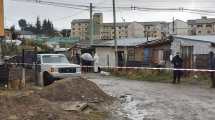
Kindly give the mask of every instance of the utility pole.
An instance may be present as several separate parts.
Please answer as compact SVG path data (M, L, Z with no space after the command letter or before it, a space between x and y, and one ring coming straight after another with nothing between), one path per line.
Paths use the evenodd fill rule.
M148 31L146 32L147 42L149 41L149 32Z
M94 31L92 30L94 30L93 25L93 7L91 2L90 5L90 46L94 45L93 44L93 39L94 39L93 35Z
M173 16L173 27L172 25L173 29L172 28L173 31L173 35L175 32L175 20Z
M114 39L115 53L115 63L117 67L118 65L118 53L117 55L118 51L117 43L116 36L116 13L115 0L113 0L113 18L114 32Z

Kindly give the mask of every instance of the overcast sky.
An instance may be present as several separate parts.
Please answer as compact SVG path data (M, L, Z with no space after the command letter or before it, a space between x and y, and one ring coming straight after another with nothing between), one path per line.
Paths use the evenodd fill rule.
M53 21L54 25L57 29L61 29L70 28L70 24L73 19L82 19L89 18L89 11L79 10L75 9L58 7L54 6L42 5L34 3L28 2L23 2L12 0L4 0L5 10L5 26L8 27L12 25L18 26L18 20L22 18L26 19L30 23L35 23L37 15L42 19L47 18ZM180 19L185 21L189 19L194 19L199 18L202 16L215 17L215 14L196 14L184 12L160 12L142 11L126 9L127 10L121 9L117 9L117 22L121 22L123 17L127 22L138 21L171 21L174 16L176 19ZM134 5L140 7L144 7L167 8L177 8L182 7L192 9L215 10L214 5L215 7L215 0L116 0L116 6L129 6ZM99 7L106 6L111 7L112 4L112 0L45 0L43 1L62 2L75 4L88 5L91 1L94 5ZM112 22L112 14L111 9L101 9L93 12L103 12L104 16L104 22Z

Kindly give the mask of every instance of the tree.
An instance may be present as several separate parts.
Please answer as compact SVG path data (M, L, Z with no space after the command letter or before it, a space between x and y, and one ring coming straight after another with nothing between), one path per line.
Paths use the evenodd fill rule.
M35 28L32 24L28 24L26 28L24 29L27 31L29 31L33 33L36 33L36 26Z
M19 27L22 29L20 30L24 30L27 26L27 23L25 19L21 19L18 21Z
M35 24L36 28L36 34L41 34L42 27L41 26L41 22L39 18L40 17L37 17L36 26Z
M42 30L43 34L46 34L48 30L47 28L48 28L47 22L46 18L44 21L43 19Z
M42 28L43 34L51 36L54 35L55 30L54 29L53 23L49 20L45 19L43 22Z

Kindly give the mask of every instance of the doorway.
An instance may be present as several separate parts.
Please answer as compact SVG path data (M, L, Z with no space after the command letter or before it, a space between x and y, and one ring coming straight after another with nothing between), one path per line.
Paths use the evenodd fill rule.
M193 64L193 46L182 46L181 52L182 52L183 66L183 68L192 68Z
M125 56L124 51L118 51L117 54L118 52L117 56L118 54L118 65L119 67L123 67L125 62Z

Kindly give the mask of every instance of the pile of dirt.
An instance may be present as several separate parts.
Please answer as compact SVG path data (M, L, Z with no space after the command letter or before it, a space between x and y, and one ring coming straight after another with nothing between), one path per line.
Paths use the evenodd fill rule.
M29 89L22 91L10 91L4 90L6 92L0 91L0 120L89 120L89 115L79 111L66 111L62 108L62 104L69 102L85 102L95 104L96 106L103 105L101 103L112 102L113 98L104 93L97 85L92 82L82 78L76 79L67 79L58 81L51 85L41 89Z
M44 99L41 99L38 95L22 96L7 96L3 95L5 96L0 96L0 119L3 120L86 120L86 118L82 115L78 113L66 112L61 109L58 106L54 105L50 102Z
M69 78L67 79L66 79L58 81L51 85L43 89L39 92L39 94L41 97L50 101L60 101L64 102L71 101L79 101L100 103L101 102L109 102L113 100L113 98L105 93L94 83L90 81L83 78L79 78L71 79L73 78Z

